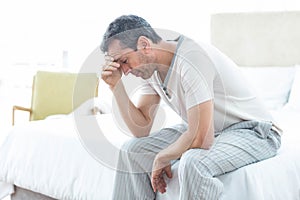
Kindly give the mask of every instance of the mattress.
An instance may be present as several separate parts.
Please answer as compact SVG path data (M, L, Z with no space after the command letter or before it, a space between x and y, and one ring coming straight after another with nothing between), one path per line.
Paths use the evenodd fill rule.
M0 149L0 190L4 196L13 192L13 185L57 199L111 199L114 176L114 169L116 154L108 151L104 143L108 143L117 149L130 137L119 129L112 114L93 116L80 116L76 118L71 115L67 117L33 122L14 127ZM224 191L223 200L258 199L291 199L295 200L300 199L300 158L298 145L300 141L296 125L300 120L300 115L290 110L283 110L274 114L285 131L282 140L282 146L277 156L239 169L233 172L217 177L224 183ZM81 125L88 127L96 122L103 134L100 141L106 141L98 143L100 152L104 152L107 157L102 157L93 152L93 148L89 148L82 135L84 134L78 124L79 119ZM179 187L177 173L178 162L172 166L174 178L168 180L167 192L163 194L157 194L157 200L173 200L178 199ZM111 162L106 162L105 158L111 158ZM171 119L167 124L175 121ZM87 128L87 132L91 130Z

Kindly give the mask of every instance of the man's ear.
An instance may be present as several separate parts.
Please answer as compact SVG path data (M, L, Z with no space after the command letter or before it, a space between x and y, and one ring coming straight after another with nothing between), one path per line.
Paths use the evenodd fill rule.
M146 53L150 51L151 49L151 42L148 38L144 36L140 36L138 39L137 44L137 49L140 50L144 51Z

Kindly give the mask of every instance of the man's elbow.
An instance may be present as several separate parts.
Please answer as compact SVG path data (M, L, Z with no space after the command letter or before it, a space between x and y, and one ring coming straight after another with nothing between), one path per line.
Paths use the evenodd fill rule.
M136 133L134 134L133 132L133 136L137 138L147 137L151 134L147 133L143 133L139 132L140 133Z
M151 120L149 120L145 122L135 122L132 126L128 126L129 129L132 135L137 138L146 137L150 135L153 123L153 121Z
M208 138L204 140L194 140L190 147L190 149L193 149L198 148L208 150L212 147L214 140L214 138Z
M132 135L137 138L140 138L149 136L150 134L151 129L147 128L139 128L141 129L137 129L133 131L131 131Z

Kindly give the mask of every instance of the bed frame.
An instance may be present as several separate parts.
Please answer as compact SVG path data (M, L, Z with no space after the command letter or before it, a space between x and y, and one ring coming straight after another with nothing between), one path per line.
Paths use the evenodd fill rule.
M20 187L15 186L15 191L11 196L11 200L56 200L53 198L49 197L42 194L31 191Z
M300 63L300 11L291 11L289 12L265 12L243 13L227 13L215 14L211 16L211 42L240 66L291 66Z
M290 66L300 63L300 11L292 11L290 12L269 12L235 13L225 13L213 14L211 17L211 43L214 45L230 57L240 66ZM37 200L52 200L54 199L19 187L16 187L16 193L11 196L12 200L22 200L26 199Z

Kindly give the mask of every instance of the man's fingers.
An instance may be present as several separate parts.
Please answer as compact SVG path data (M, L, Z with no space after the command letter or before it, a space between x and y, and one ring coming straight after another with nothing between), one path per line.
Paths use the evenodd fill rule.
M154 192L158 191L162 193L166 192L166 187L167 185L162 175L162 173L158 174L156 174L151 178L151 182L152 186Z
M110 66L118 68L120 67L120 64L116 62L109 62L105 65Z
M158 183L154 181L151 182L152 186L154 192L157 192L157 189L159 191Z
M171 165L170 165L168 166L164 169L164 170L168 178L172 178L172 176Z
M166 185L167 187L166 183L162 177L157 184L157 187L158 191L162 193L166 192Z
M156 180L157 178L155 172L153 172L151 176L151 184L154 192L156 192Z
M106 66L108 67L104 67L102 71L114 71L118 70L118 68L113 66Z
M102 74L102 78L104 78L108 76L112 75L112 71L102 71L101 76Z
M165 165L165 166L161 168L158 167L162 165L160 165L156 163L154 163L154 165L153 169L157 169L158 170L153 170L151 176L151 184L154 192L158 191L162 193L166 192L167 183L166 182L164 178L164 174L166 174L168 178L172 178L171 165Z
M155 192L158 190L159 190L159 184L161 180L161 172L157 171L153 171L152 173L151 182L154 193Z
M114 58L113 57L106 54L104 56L105 61L114 61Z

